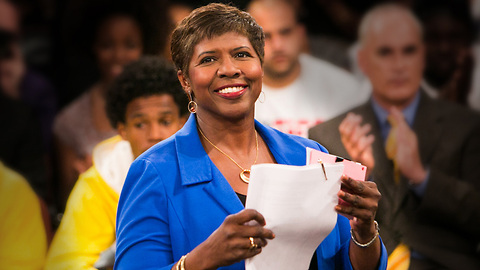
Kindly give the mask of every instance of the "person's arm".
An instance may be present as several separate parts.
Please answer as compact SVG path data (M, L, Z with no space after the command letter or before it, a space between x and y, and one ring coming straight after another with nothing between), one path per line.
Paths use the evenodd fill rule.
M374 182L357 181L344 176L342 179L342 187L338 194L339 198L348 203L339 203L335 209L341 215L354 217L350 220L351 232L351 237L349 251L350 260L354 269L376 269L379 265L381 254L381 242L379 238L379 231L374 221L375 215L381 195L378 190Z
M158 184L158 173L155 168L149 162L142 160L137 160L132 163L124 184L118 205L117 214L116 230L117 240L116 255L114 269L118 270L123 269L149 269L170 270L174 263L170 233L168 207L168 200L162 186Z
M441 168L436 168L432 166L427 170L420 160L419 148L416 135L410 128L405 121L401 112L396 109L392 109L392 115L394 115L398 124L397 138L398 144L397 156L396 158L402 175L407 178L411 187L418 187L425 185L425 181L428 181L420 198L420 203L417 210L419 215L429 219L436 223L445 223L454 226L457 230L462 231L480 240L480 198L480 150L480 125L478 122L462 145L462 149L458 155L450 157L452 163L459 163L457 172L448 174L443 171L449 169Z
M230 265L261 253L261 248L267 244L267 239L274 239L273 231L264 228L265 222L262 215L253 209L246 209L226 217L222 224L203 242L186 254L175 254L175 247L185 244L173 242L181 238L171 232L194 234L196 232L183 232L180 223L176 226L170 225L170 218L177 219L171 204L172 199L168 196L161 178L162 175L151 162L143 160L137 160L132 164L123 189L118 208L117 223L117 249L115 265L115 270L126 269L159 269L166 270L175 269L178 262L175 258L187 255L184 262L185 268L189 270L204 269L216 269L222 266ZM244 225L252 220L256 221L256 225ZM253 246L249 237L253 237L254 244ZM177 169L170 167L171 171ZM168 179L174 181L179 179Z
M86 171L92 164L91 157L84 159L80 158L72 147L63 142L60 138L56 137L55 142L55 147L57 152L58 176L59 182L58 186L59 206L59 210L62 211L66 204L69 196L80 174L81 173Z
M417 209L417 215L430 218L431 222L448 224L453 229L475 238L480 242L480 147L480 127L477 128L466 141L463 153L459 160L452 160L452 162L460 162L460 171L459 176L453 176L443 172L441 168L430 166L430 173L427 186L421 199Z
M67 207L49 250L45 269L93 269L94 263L98 260L100 253L110 247L115 240L115 219L118 196L100 177L95 169L93 168L81 175L68 200Z

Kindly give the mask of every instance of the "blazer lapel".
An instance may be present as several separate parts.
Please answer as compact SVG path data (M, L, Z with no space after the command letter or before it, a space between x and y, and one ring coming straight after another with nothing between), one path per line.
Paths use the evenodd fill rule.
M178 160L182 182L183 186L196 185L204 185L203 189L213 200L229 214L237 213L244 208L238 197L228 182L210 159L203 147L200 140L197 129L195 116L191 115L185 125L176 135ZM278 164L298 165L306 165L306 148L286 135L276 132L272 129L263 125L256 121L255 125L259 134L265 141Z
M232 188L211 160L205 151L199 137L197 129L195 116L192 114L182 129L177 133L176 137L177 143L176 142L182 185L186 186L203 184L205 192L221 207L229 214L237 213L243 209L243 206Z
M287 135L275 131L271 128L263 125L256 121L255 122L255 126L259 134L265 142L272 153L275 159L278 164L282 164L300 166L306 165L306 147L300 144Z
M243 205L233 189L217 168L215 168L214 173L214 180L206 184L204 188L205 192L209 194L211 198L215 201L226 211L227 215L237 213L244 209ZM214 166L212 162L213 167Z

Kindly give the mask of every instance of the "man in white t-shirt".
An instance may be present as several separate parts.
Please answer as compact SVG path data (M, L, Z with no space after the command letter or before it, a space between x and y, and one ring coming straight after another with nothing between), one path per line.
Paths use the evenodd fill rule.
M360 89L354 77L345 71L317 58L301 53L306 37L304 26L298 22L295 8L287 1L272 1L254 0L249 5L247 10L264 30L266 43L265 47L263 92L256 104L256 119L263 123L287 133L294 134L306 137L309 127L329 119L365 101L368 97L369 93Z

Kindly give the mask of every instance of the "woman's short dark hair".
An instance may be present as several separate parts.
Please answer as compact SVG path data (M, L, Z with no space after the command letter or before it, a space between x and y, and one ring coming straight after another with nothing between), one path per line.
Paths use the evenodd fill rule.
M235 7L219 3L212 3L196 9L177 26L172 35L171 48L172 58L177 69L182 71L188 78L188 73L189 63L193 54L194 48L199 42L206 38L210 39L229 32L235 32L247 37L259 57L262 64L264 56L264 34L262 29L248 13L240 10Z
M151 56L144 56L138 60L126 65L123 71L114 81L112 85L107 91L106 104L107 115L113 127L117 127L118 123L125 123L127 105L134 100L141 97L147 97L164 94L171 95L179 109L180 116L188 113L187 107L188 103L188 99L177 78L176 72L171 63L161 57Z

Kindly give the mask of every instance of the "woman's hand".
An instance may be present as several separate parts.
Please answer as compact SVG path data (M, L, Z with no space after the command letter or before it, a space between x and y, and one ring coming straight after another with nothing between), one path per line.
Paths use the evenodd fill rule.
M376 233L374 222L373 223L378 206L379 200L381 199L381 195L377 188L376 184L374 182L366 181L358 181L344 176L341 178L342 184L341 189L338 193L338 197L347 203L341 203L334 208L338 213L349 217L353 217L350 222L352 228L356 238L360 243L365 243L372 239Z
M199 269L217 269L218 267L230 265L243 260L254 256L260 253L263 247L267 245L267 239L273 239L275 236L271 230L264 228L266 223L264 218L258 211L251 209L245 209L238 213L227 216L219 228L215 231L201 244L196 248L190 252L185 261L185 268L190 270ZM258 247L253 247L250 238L251 236Z
M343 185L338 193L338 197L346 202L336 206L336 211L340 214L353 217L350 221L352 237L358 242L362 244L369 244L365 246L361 246L355 243L351 239L349 254L352 265L354 269L374 269L377 267L381 252L381 247L380 242L375 225L374 220L378 205L381 195L374 182L364 181L359 181L343 176L341 180Z

